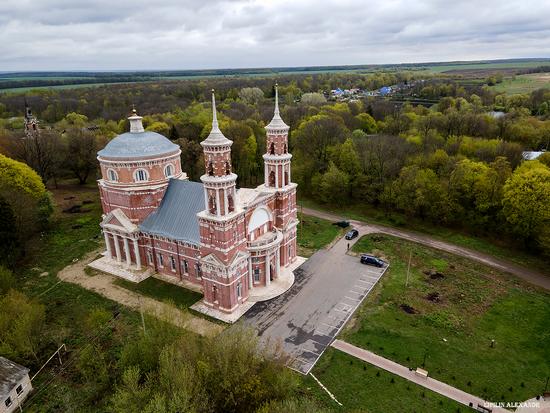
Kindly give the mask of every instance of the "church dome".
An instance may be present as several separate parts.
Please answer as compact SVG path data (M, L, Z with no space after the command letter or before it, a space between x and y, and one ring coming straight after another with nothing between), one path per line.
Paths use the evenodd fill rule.
M130 131L117 136L108 143L103 149L98 152L98 156L105 158L148 158L173 153L179 150L179 146L173 143L166 137L158 133L144 130L142 125L141 118L134 110L133 115L128 118L130 121Z

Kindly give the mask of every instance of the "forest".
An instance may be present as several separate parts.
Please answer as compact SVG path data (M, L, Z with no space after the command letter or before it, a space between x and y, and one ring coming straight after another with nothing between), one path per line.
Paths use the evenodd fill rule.
M540 89L528 94L497 93L486 84L466 83L448 76L433 76L412 72L379 72L371 74L339 74L287 75L278 79L283 118L291 127L289 142L293 156L293 180L299 184L300 197L329 205L363 205L393 214L418 218L434 224L467 230L476 234L521 241L521 247L545 253L549 252L550 232L548 211L550 155L545 153L535 161L523 162L522 151L547 149L550 144L550 90ZM113 85L85 89L37 90L26 95L8 94L0 96L0 150L8 157L29 164L47 185L56 185L59 180L71 177L83 185L97 178L96 152L111 138L129 129L126 118L133 104L144 117L145 128L163 134L181 146L183 167L192 180L198 180L202 172L202 150L199 143L208 134L211 117L208 94L215 87L219 105L221 129L233 141L232 156L240 187L258 185L263 178L262 155L265 151L265 126L273 114L274 81L270 78L196 79L195 80ZM383 85L411 84L409 95L434 99L439 102L429 107L388 98L366 97L335 101L327 92L337 87L373 90ZM22 138L24 98L40 121L41 137L31 142ZM4 189L3 198L13 196Z

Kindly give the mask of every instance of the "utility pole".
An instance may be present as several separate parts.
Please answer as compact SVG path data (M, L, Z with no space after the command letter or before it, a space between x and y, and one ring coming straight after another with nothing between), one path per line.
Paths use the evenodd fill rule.
M410 269L412 257L412 250L410 250L409 258L408 263L407 273L406 278L406 287L408 287L409 277L410 273Z

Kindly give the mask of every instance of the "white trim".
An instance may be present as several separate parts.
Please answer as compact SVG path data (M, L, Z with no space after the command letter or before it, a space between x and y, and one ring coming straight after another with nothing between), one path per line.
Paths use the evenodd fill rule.
M147 170L142 168L140 168L135 170L133 175L135 183L136 182L148 182L149 180L149 174ZM139 176L140 172L143 172L145 178L143 179L138 179L138 174Z

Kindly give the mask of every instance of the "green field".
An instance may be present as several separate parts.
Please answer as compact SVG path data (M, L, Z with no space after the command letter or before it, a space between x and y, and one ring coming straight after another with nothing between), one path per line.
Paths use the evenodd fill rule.
M468 70L491 69L499 69L522 68L533 68L545 65L550 65L550 61L546 58L541 60L510 62L491 62L483 63L479 62L463 63L453 63L442 65L427 65L426 69L432 72L439 73L454 70Z
M495 91L504 92L510 94L516 94L529 93L537 89L546 88L550 89L550 73L536 73L534 74L519 75L512 78L505 78L503 82L492 87Z
M458 388L491 401L523 401L543 392L546 379L550 374L550 336L547 331L550 318L550 294L514 278L471 261L389 236L373 234L360 239L353 247L354 252L369 252L385 257L391 264L387 272L368 297L342 334L342 339L414 369L424 363L431 376ZM408 257L412 250L412 260L409 281L406 287ZM493 347L490 340L496 340Z
M330 244L338 235L343 233L343 230L333 224L329 221L319 218L307 215L299 214L300 223L298 227L298 253L300 256L307 257L311 256L314 252Z
M339 407L318 385L313 379L308 376L306 382L312 393L327 406L336 412L352 412L385 413L389 412L410 413L430 412L435 413L462 412L473 412L473 410L456 402L408 381L398 376L364 362L330 347L324 354L313 370L313 374L322 382L343 406Z
M202 298L201 294L161 280L151 277L139 283L134 283L121 279L117 279L113 282L115 284L132 291L138 292L143 295L156 299L163 302L170 302L183 309L187 308Z

